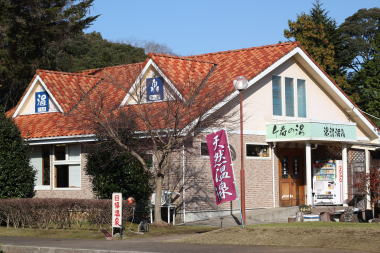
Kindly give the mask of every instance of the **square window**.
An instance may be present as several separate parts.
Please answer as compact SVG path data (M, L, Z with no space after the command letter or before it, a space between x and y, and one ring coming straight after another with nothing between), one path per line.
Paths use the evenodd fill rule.
M55 160L66 160L66 145L55 145L54 148L54 154Z
M246 156L249 157L270 157L269 146L264 144L246 144Z
M209 156L208 148L207 143L203 142L201 144L201 156Z

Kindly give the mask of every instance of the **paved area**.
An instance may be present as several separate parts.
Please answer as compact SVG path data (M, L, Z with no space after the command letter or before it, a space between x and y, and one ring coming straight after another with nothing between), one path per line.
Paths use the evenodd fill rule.
M166 236L151 238L120 240L111 241L101 240L65 239L47 239L24 237L0 237L0 249L3 249L5 253L91 253L89 252L98 253L130 253L135 252L146 253L159 252L178 253L176 252L185 253L253 253L299 253L303 252L312 253L354 253L359 251L335 250L308 248L285 248L265 246L241 246L219 245L205 245L187 244L175 242L177 240L183 238L184 234L180 236Z

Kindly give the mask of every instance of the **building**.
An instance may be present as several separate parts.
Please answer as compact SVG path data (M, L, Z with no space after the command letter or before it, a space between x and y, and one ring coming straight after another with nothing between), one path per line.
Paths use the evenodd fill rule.
M200 94L212 100L208 109L210 115L219 113L226 114L239 110L239 92L234 89L232 81L236 76L245 76L249 81L249 86L244 92L244 132L246 175L246 200L248 209L309 204L365 204L365 199L355 199L355 173L369 171L370 166L379 166L378 150L380 146L378 129L338 86L313 60L298 43L282 43L272 45L185 57L151 54L145 62L84 71L80 73L68 73L38 70L16 107L7 114L13 117L23 136L33 147L31 162L37 170L36 197L92 198L91 185L83 170L86 159L86 145L96 140L93 129L83 127L69 116L79 110L83 95L96 89L101 91L109 108L138 106L141 102L146 106L154 108L158 102L190 99L188 87L190 80L192 85L198 85ZM188 149L194 150L191 157L180 156L176 161L185 172L200 167L202 176L196 178L202 190L187 187L182 193L184 202L180 205L186 209L187 221L212 215L216 207L211 203L214 196L204 135L215 129L206 129ZM235 155L234 164L236 178L239 183L239 125L229 125L229 137ZM236 202L222 205L218 210L238 209ZM170 176L164 186L167 190L176 191L170 185ZM112 85L111 79L117 80L118 86ZM134 97L137 93L142 100L137 101Z

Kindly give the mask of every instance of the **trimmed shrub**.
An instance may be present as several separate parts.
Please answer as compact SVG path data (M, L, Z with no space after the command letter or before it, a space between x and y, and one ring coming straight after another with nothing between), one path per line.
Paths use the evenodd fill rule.
M107 226L111 225L112 209L111 200L107 199L97 200L55 199L40 199L35 198L31 199L0 199L0 224L2 224L16 228L24 227L35 228L42 228L46 229L51 228L69 228L75 224L80 226L84 224L94 225L98 227ZM123 222L127 221L133 214L133 210L134 206L128 205L127 201L123 201Z

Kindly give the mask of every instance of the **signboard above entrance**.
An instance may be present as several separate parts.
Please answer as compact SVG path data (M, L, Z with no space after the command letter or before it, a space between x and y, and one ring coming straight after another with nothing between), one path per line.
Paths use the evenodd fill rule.
M310 140L333 141L356 141L356 124L339 124L333 123L311 122L293 122L291 123L275 123L267 124L266 129L266 141L269 142L294 141Z

